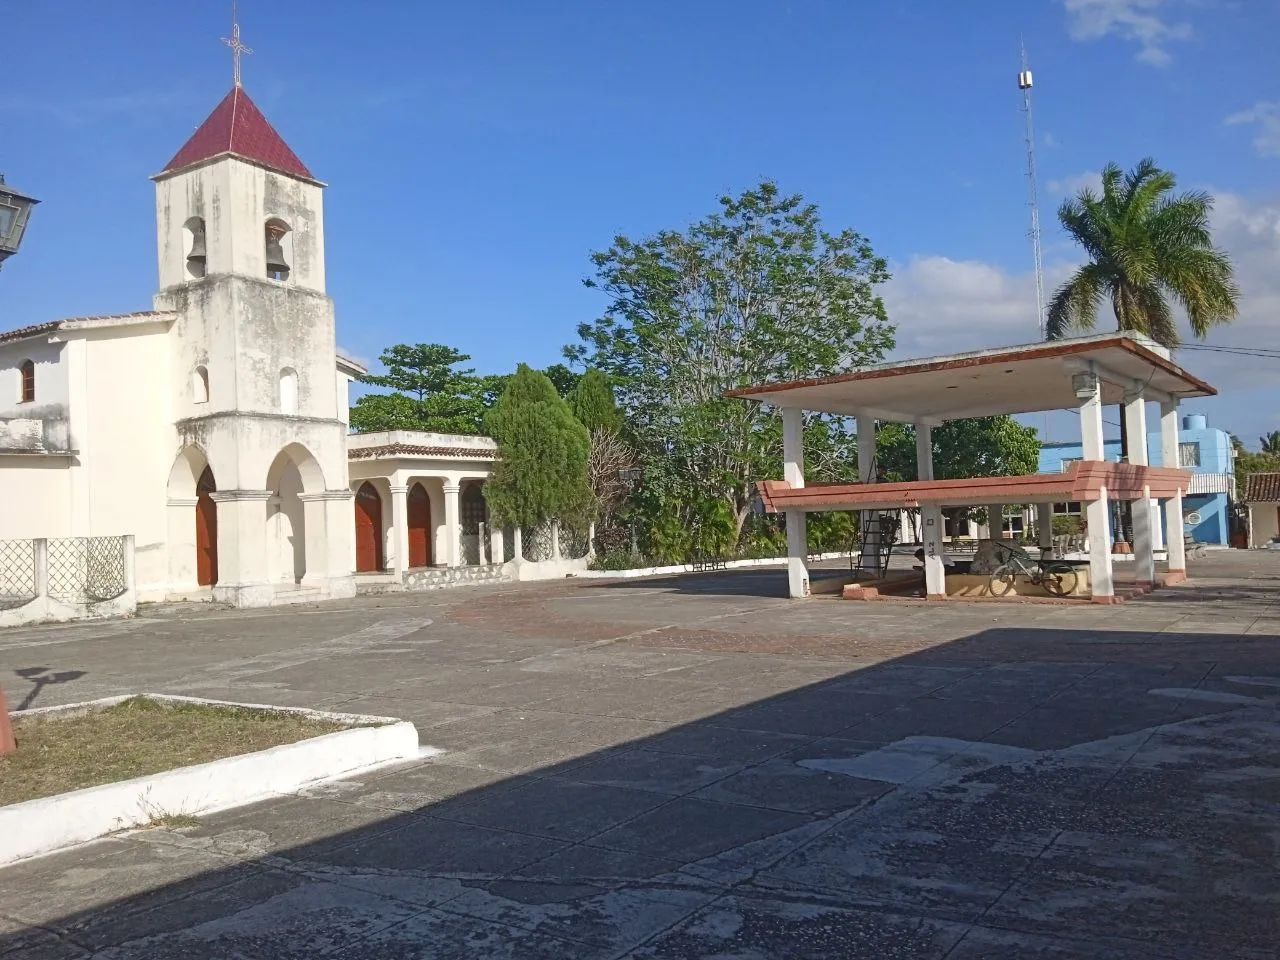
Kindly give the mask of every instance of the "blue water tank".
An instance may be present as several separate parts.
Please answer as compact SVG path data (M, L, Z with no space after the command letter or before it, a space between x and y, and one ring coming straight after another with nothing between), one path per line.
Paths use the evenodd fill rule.
M1187 431L1202 430L1207 429L1207 417L1202 414L1192 414L1184 416L1182 423L1182 430Z

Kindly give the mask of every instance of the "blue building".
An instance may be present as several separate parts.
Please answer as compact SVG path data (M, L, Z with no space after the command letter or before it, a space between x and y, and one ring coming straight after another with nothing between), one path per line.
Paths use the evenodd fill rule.
M1179 466L1191 471L1193 475L1189 494L1184 498L1184 531L1199 543L1229 545L1230 505L1235 490L1233 450L1229 433L1209 427L1205 415L1193 414L1183 416L1180 433ZM1081 441L1043 443L1040 451L1039 470L1046 473L1059 472L1072 461L1082 459ZM1152 465L1163 465L1161 434L1155 431L1147 436L1148 459ZM1120 440L1114 439L1104 443L1107 460L1120 460ZM1054 512L1080 515L1080 503L1060 503L1054 505Z

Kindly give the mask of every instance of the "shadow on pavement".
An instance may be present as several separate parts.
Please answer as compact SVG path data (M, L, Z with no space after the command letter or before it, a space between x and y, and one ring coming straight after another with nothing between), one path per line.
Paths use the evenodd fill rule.
M143 831L0 872L0 957L207 958L770 958L899 957L998 958L1272 956L1280 929L1274 887L1280 819L1279 646L1275 637L995 629L686 722L654 735L601 744L602 709L619 730L644 711L618 686L609 700L583 701L583 714L560 713L550 734L514 710L497 715L439 758L310 789L303 794L207 817L195 828ZM450 724L425 731L424 742L448 741ZM63 904L95 901L102 905L71 913Z

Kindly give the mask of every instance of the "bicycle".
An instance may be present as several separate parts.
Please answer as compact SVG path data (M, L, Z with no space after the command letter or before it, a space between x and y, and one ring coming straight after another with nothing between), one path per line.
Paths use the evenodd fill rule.
M1033 585L1041 587L1051 594L1057 596L1066 596L1073 593L1078 583L1078 575L1073 565L1060 561L1047 561L1035 559L1019 547L1004 544L1000 547L1005 553L1005 561L990 574L989 589L991 596L1001 597L1015 593L1016 579L1020 575Z

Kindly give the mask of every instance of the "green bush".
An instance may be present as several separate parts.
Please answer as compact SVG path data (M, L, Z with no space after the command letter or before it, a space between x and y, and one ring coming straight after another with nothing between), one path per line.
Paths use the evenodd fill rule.
M1083 529L1083 525L1080 516L1065 514L1053 515L1052 522L1052 531L1055 536L1072 535L1080 533Z

